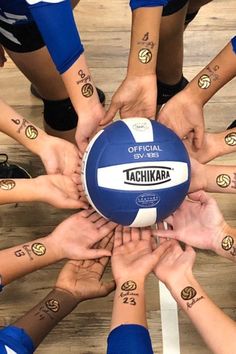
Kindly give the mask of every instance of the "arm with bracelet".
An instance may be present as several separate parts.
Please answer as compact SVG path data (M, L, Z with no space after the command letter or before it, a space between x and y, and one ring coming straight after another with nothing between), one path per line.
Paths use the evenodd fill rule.
M186 88L170 100L160 112L159 117L160 122L166 125L172 129L182 138L186 137L191 132L193 132L193 136L191 139L193 146L198 149L201 149L204 139L204 124L203 107L207 102L218 90L236 76L236 37L234 37L216 57L188 84Z
M60 273L54 288L39 304L14 323L0 331L0 349L1 353L6 354L11 350L23 354L32 354L43 340L55 326L75 308L82 302L90 299L107 296L114 288L114 282L112 281L105 283L101 279L110 257L104 257L92 261L70 261L65 265ZM110 235L104 238L97 246L103 248L110 254L113 243Z
M175 239L183 242L193 247L206 250L210 250L221 256L226 258L236 263L236 229L230 226L225 220L214 198L209 196L208 194L203 191L198 191L188 195L189 200L185 200L177 210L170 216L166 219L167 223L173 228L168 230L152 230L160 237L166 237Z
M0 278L2 287L23 276L39 269L64 259L92 259L104 256L110 256L110 251L104 249L94 248L95 244L112 232L116 225L104 219L91 209L89 210L80 212L73 215L65 220L54 230L48 236L0 251Z
M213 354L223 354L234 353L236 350L236 343L234 339L236 332L236 323L224 313L208 296L196 280L192 272L193 265L195 261L195 252L190 246L186 246L184 251L176 240L172 240L172 243L160 260L157 260L157 264L154 269L154 273L167 287L178 304L192 322L210 350Z
M99 100L97 92L85 58L84 49L79 36L74 19L70 0L41 1L39 0L26 0L28 4L31 13L39 29L51 56L63 80L76 112L79 117L78 125L76 135L76 139L80 150L84 151L91 136L96 130L99 123L103 117L105 112Z
M132 12L132 19L131 40L129 58L126 78L113 96L112 101L105 118L101 124L106 124L114 118L115 115L119 110L121 118L134 117L142 117L151 118L155 117L157 102L157 81L156 74L157 58L159 39L159 31L163 6L167 4L169 0L131 0L130 4Z

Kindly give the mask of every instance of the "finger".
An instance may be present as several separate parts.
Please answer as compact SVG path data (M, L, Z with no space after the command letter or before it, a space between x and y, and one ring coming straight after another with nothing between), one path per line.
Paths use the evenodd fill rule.
M109 223L110 222L106 219L102 217L98 220L97 220L95 224L98 229L105 225Z
M134 241L140 240L140 229L138 228L131 228L131 240Z
M98 248L100 249L89 249L87 250L85 255L84 258L87 259L97 259L103 257L110 257L111 255L111 251L110 251L106 249Z
M123 244L126 244L131 241L131 228L129 227L124 226L123 229L123 234L122 232L123 240Z
M104 283L103 282L99 292L99 297L103 297L108 295L109 294L113 291L115 290L116 286L115 282L113 279L112 281Z
M141 231L141 240L143 240L150 241L151 237L151 228L142 228Z
M118 224L110 221L109 222L105 222L107 223L105 224L99 229L98 228L99 232L99 235L100 239L101 239L106 236L112 231L116 228L117 225Z
M120 225L118 226L117 226L115 230L114 243L114 248L120 247L123 243L122 232L122 226Z
M202 146L204 137L204 129L205 128L201 127L198 126L194 128L194 134L195 132L193 140L195 148L199 150Z
M193 248L194 247L192 247L188 245L186 245L185 252L190 258L193 266L194 263L196 258L196 253Z
M65 203L64 202L62 206L61 206L62 208L73 209L88 209L89 207L89 205L85 202L79 200L75 200L71 199L69 200L67 199Z
M109 123L111 121L112 121L116 114L119 108L119 105L113 102L111 102L111 104L108 110L105 115L104 119L102 121L101 119L100 125L105 125Z
M85 218L87 218L92 214L94 213L94 209L92 208L87 209L86 211L82 211L78 213L79 215Z
M206 193L202 190L192 193L189 193L187 197L193 201L197 201L201 203L202 204L207 204L212 198Z
M91 223L92 221L95 225L96 227L96 222L102 218L102 216L95 211L88 217L88 218Z
M163 230L159 229L157 230L153 230L152 233L154 235L158 237L164 238L162 237L167 238L178 239L178 233L174 230Z
M72 181L77 185L78 185L82 186L81 177L79 174L75 173L74 172L71 176Z

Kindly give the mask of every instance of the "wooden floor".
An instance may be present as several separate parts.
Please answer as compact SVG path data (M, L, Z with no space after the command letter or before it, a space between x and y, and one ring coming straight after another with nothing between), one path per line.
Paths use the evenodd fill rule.
M98 86L105 90L108 104L112 94L124 77L126 67L129 43L130 13L127 0L105 1L86 0L81 2L76 11L76 15L91 67ZM61 353L98 354L105 353L106 339L109 329L113 295L107 298L84 303L61 323L47 338L36 352L39 354L44 353L57 354ZM184 73L189 80L214 56L235 33L236 23L236 0L215 0L210 4L204 7L185 33L185 54ZM16 205L0 206L1 249L24 242L46 234L70 213L40 204L22 204ZM195 273L199 281L214 301L230 316L236 320L236 265L209 252L198 252ZM0 298L0 326L10 323L31 308L47 294L53 284L61 264L56 264L26 277L8 286ZM0 75L0 96L22 114L41 126L42 105L40 101L30 95L28 82L9 59ZM236 116L236 80L234 80L213 97L206 107L205 112L207 126L210 131L220 131L225 129ZM160 354L162 350L158 285L154 278L150 277L147 284L147 312L149 325L153 341L154 352ZM0 151L8 153L11 161L19 162L30 170L34 177L44 172L40 161L8 137L0 134ZM210 353L186 317L179 311L181 354L205 354ZM236 226L236 203L235 196L221 194L216 196L226 220L232 225ZM222 163L235 164L235 155L230 155L217 160ZM110 268L105 275L110 278Z

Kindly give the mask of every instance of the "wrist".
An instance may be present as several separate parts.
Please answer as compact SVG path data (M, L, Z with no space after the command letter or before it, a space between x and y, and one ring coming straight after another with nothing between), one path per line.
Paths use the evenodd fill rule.
M180 293L182 290L183 289L188 286L193 286L196 282L196 280L192 272L192 270L190 270L184 274L181 278L173 279L171 279L166 282L165 283L166 287L167 287L174 298L178 297Z
M61 243L57 241L54 237L54 233L52 231L52 233L45 237L43 239L51 259L52 257L53 261L52 263L55 263L65 259L65 258L62 251Z
M70 306L71 311L82 301L79 299L70 291L69 290L58 287L55 286L53 290L54 294L58 294L56 295L61 297L59 298L63 298Z
M220 230L216 236L214 242L213 247L213 251L217 254L221 256L226 257L230 254L232 255L232 251L233 251L236 245L235 244L235 229L231 228L225 221L223 221L221 227L220 225Z
M115 279L116 286L116 290L117 289L125 291L134 290L138 288L142 289L143 288L145 287L145 277L140 277L129 275L126 277L122 277Z

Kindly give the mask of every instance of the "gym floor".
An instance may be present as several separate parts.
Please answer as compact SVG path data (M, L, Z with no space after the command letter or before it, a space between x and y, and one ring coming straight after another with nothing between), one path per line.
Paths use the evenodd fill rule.
M125 76L129 46L130 13L127 0L119 0L113 1L105 0L101 3L93 0L81 2L75 11L81 34L86 50L89 63L97 85L103 89L107 96L107 104L109 104L112 94ZM45 340L35 353L46 353L57 354L61 353L100 354L105 352L107 335L109 331L113 294L107 298L90 301L82 304L56 328ZM236 0L215 0L203 8L195 20L190 24L185 34L185 50L184 73L188 79L193 78L235 34L236 22ZM57 210L39 203L21 204L0 206L1 248L5 248L46 235L61 221L72 212ZM236 321L236 265L210 252L199 251L194 271L196 277L216 304ZM45 296L53 285L62 264L56 264L21 279L8 286L1 295L0 326L10 323L30 309ZM0 74L0 97L23 115L42 128L42 102L30 95L29 83L9 59ZM209 131L223 131L236 118L235 107L236 80L233 80L215 95L205 107L205 119ZM162 336L158 286L157 282L151 275L147 282L147 315L155 353L162 353ZM22 164L35 176L43 174L43 167L39 159L12 140L0 133L0 151L8 153L10 161ZM194 328L183 313L179 310L180 354L205 354L210 353ZM235 196L221 194L215 196L226 219L231 226L236 226L236 209ZM213 163L235 164L235 154L216 159ZM108 268L105 277L110 278L110 268Z

